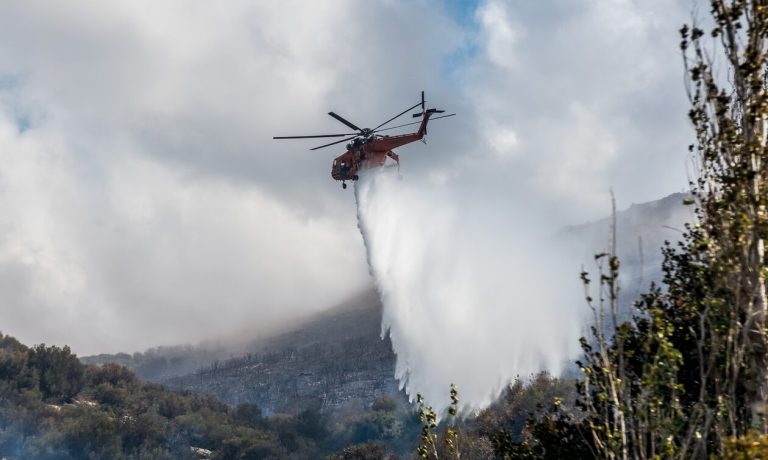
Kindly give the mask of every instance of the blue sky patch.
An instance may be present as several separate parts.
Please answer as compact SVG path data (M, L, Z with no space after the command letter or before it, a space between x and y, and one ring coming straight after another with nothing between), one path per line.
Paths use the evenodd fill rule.
M9 114L13 119L19 133L24 133L33 127L33 114L20 102L19 89L21 81L20 76L13 74L0 74L0 110Z
M441 71L446 75L449 80L457 81L461 81L462 70L466 67L467 62L473 58L477 52L477 44L475 38L479 30L479 26L476 20L475 14L482 0L444 0L445 10L454 21L465 30L466 35L466 39L464 44L450 55L445 57L441 64Z
M445 0L446 10L449 14L457 23L463 27L471 29L476 29L477 25L474 18L476 10L480 3L480 0Z

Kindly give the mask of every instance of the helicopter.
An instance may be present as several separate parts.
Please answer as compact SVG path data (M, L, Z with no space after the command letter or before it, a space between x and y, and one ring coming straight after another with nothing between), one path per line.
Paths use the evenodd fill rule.
M432 116L446 112L435 108L426 109L424 91L422 91L420 102L408 108L372 129L368 128L360 128L334 112L327 113L332 117L357 132L353 133L298 136L276 136L272 139L300 139L346 137L343 139L309 149L315 150L350 141L346 146L346 151L334 159L331 171L332 178L342 182L342 188L347 189L346 181L355 181L359 179L359 172L368 169L384 166L389 157L399 166L399 157L392 149L423 139L427 133L427 125L429 121L454 116L455 112L447 115ZM412 118L422 118L422 120L391 127L383 128L388 124L420 106L422 111L412 114ZM418 130L414 133L398 135L382 135L377 133L420 123Z

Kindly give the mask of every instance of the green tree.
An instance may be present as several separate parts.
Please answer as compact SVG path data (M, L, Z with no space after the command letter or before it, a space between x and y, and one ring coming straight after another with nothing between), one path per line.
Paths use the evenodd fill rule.
M687 25L680 29L691 104L689 116L695 129L697 142L690 146L695 172L690 203L696 206L697 224L688 226L679 247L666 246L663 266L665 290L654 288L640 300L634 321L616 324L619 263L613 250L598 256L598 281L586 297L597 317L592 340L582 340L585 356L581 365L585 376L581 390L581 403L592 442L599 456L606 458L698 458L723 455L730 445L753 432L766 433L766 400L768 396L768 348L765 240L768 236L768 96L765 91L768 74L768 4L763 0L710 0L712 23L705 29ZM613 337L604 336L601 321L611 321ZM592 282L586 271L582 276L586 287Z
M39 375L39 388L44 398L54 401L68 401L78 394L85 384L85 371L83 366L67 345L61 349L55 346L49 347L41 344L30 349L27 358L27 366L30 371Z

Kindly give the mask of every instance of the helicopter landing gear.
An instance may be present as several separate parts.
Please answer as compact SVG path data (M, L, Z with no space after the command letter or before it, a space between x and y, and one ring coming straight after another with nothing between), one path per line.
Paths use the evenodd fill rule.
M345 189L347 188L347 184L344 182L342 182L342 188Z

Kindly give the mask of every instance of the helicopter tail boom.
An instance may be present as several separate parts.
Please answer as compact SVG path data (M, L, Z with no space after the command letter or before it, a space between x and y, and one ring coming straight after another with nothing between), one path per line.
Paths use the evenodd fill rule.
M390 136L378 139L374 142L374 150L379 151L388 151L413 142L423 139L427 132L427 125L432 114L444 112L436 109L428 109L423 114L424 117L417 132L408 134L394 136Z

